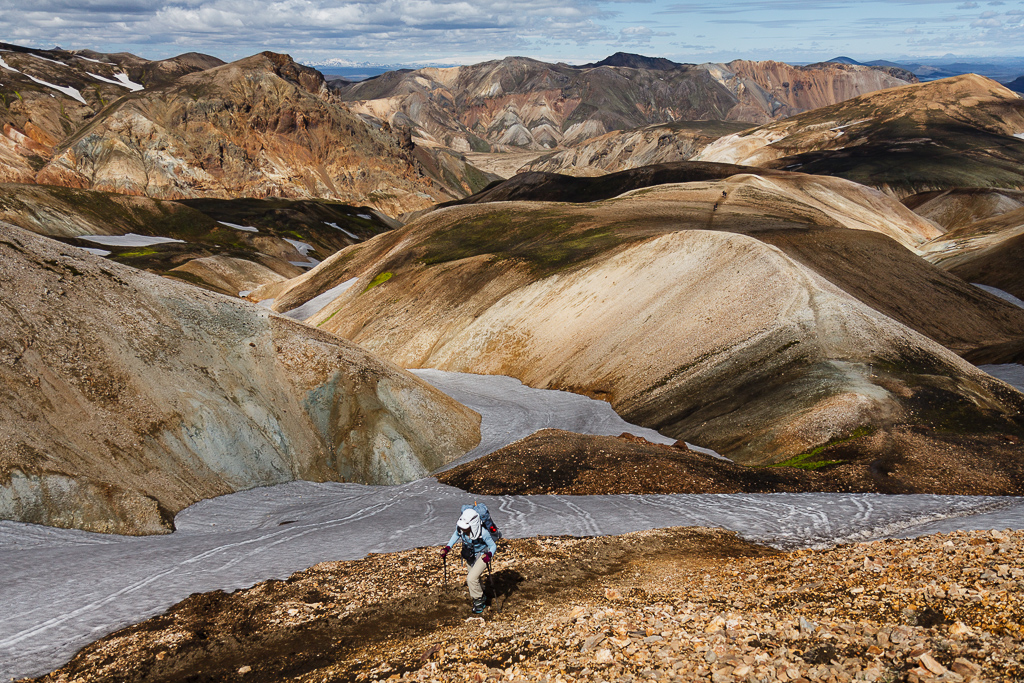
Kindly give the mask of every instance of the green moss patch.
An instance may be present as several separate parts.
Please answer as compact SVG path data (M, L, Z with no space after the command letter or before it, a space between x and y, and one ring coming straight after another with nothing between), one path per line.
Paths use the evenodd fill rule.
M375 276L363 291L366 292L390 280L393 276L393 272L383 272Z
M819 446L807 453L801 454L770 466L779 467L792 467L807 470L816 470L827 466L843 464L845 460L823 460L819 459L826 451L841 444L846 444L874 433L874 428L869 426L861 426L846 436L831 440L825 444Z
M608 225L579 231L578 226L586 218L567 214L556 210L541 210L525 211L499 210L458 222L437 232L424 242L419 261L429 266L487 254L493 255L496 261L515 259L527 263L536 275L545 276L571 267L622 244L626 239Z

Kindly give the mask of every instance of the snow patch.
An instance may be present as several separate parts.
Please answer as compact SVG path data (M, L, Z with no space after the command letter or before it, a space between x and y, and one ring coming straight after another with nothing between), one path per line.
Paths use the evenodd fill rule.
M283 239L290 244L304 257L308 255L308 253L314 250L313 246L301 241L285 238Z
M266 299L259 301L257 305L264 308L271 309L275 303L275 299L271 298L272 299Z
M0 66L10 71L21 74L33 81L37 83L56 90L86 105L86 102L78 90L69 86L61 86L53 84L18 70L10 66L0 57Z
M360 214L356 214L357 216L358 217L363 219L370 220L372 219L372 216L369 214L358 213Z
M721 460L732 463L733 461L713 450L694 445L688 442L684 442L689 449L695 452L701 453L715 458Z
M138 91L144 88L140 85L129 80L127 74L119 73L115 75L115 79L111 79L91 72L85 72L90 76L97 80L127 88L133 92Z
M95 255L103 257L109 256L112 252L111 251L98 248L80 247L80 249Z
M284 238L286 242L292 245L302 256L308 259L305 261L288 261L293 265L301 268L310 269L320 264L319 260L308 256L309 252L313 251L315 248L307 243L292 239Z
M120 84L134 92L142 90L145 88L141 84L133 82L126 73L119 72L114 74L115 79L120 80Z
M1024 308L1024 301L1005 291L994 287L978 283L971 283L975 286L1006 301L1019 307Z
M1024 365L1018 364L996 364L994 365L981 365L977 367L984 372L1014 387L1024 393Z
M1015 137L1019 138L1024 139L1024 132L1020 132L1022 133L1015 133L1014 136Z
M222 225L243 231L256 233L259 232L258 228L251 226L245 226L228 222L222 221L217 221Z
M831 131L840 131L858 124L867 122L872 120L870 117L865 119L857 120L853 122L830 128Z
M478 412L482 417L482 436L480 445L458 460L437 470L439 472L488 454L543 429L553 428L584 434L611 436L629 433L659 444L672 445L676 440L651 429L642 427L623 420L608 403L570 392L531 388L512 377L448 372L431 369L419 369L410 371L449 396ZM690 450L729 462L733 462L713 450L687 443Z
M432 369L418 369L410 371L436 388L479 413L482 417L480 444L462 457L440 468L440 472L489 454L543 429L553 428L584 434L614 436L627 432L656 443L670 445L677 441L653 430L628 423L617 414L609 403L569 392L531 388L513 377L449 372Z
M340 227L337 223L325 222L325 224L338 230L341 231L348 236L356 240L361 240L361 238L345 229L345 228Z
M239 291L238 295L240 298L244 298L251 294L252 290L241 290L243 291Z
M142 247L165 243L184 243L184 240L165 237L140 235L132 233L122 235L84 235L79 237L81 239L108 246L127 247Z
M76 58L95 63L102 64L110 64L110 62L105 62L98 60L93 59L79 55L74 55Z
M301 321L305 321L323 309L354 284L359 278L352 278L324 292L311 299L297 308L284 312L284 316Z
M64 63L56 60L50 59L34 53L28 53L29 55L38 59L56 64L63 66L68 66Z

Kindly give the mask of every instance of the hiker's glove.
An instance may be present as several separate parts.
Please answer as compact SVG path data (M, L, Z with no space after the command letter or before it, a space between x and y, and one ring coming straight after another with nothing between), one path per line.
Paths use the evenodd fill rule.
M485 564L489 564L490 563L492 558L492 554L489 552L485 552L483 556L483 560Z
M449 548L451 547L446 545L440 550L440 554L442 557L446 557L449 552L451 548Z

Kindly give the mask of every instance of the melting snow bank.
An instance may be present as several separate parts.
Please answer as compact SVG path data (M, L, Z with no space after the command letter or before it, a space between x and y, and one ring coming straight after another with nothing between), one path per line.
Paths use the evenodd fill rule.
M112 631L161 612L192 593L242 588L270 578L282 578L321 561L355 559L365 555L444 543L462 503L472 500L486 501L506 536L523 537L546 534L601 535L672 526L718 526L736 531L745 539L790 548L973 528L1024 528L1024 500L1013 498L861 494L773 494L605 496L473 496L427 479L402 486L388 487L297 482L242 492L201 502L181 512L176 519L178 531L168 536L120 537L0 521L0 604L4 604L4 618L0 623L0 670L15 677L40 675L66 662L80 647Z
M990 286L978 283L971 283L971 284L1019 307L1024 308L1024 301L1009 293L995 287Z
M491 453L543 429L552 428L585 434L615 436L627 432L656 443L673 444L675 440L650 429L631 424L622 419L608 403L570 392L535 389L524 385L517 379L505 376L458 373L429 369L418 369L411 372L451 397L482 415L480 444L464 456L436 471L440 472Z
M304 304L294 309L287 311L282 315L297 320L304 321L313 316L329 304L342 293L352 286L359 278L352 278L328 290L308 301Z
M127 247L145 247L164 243L185 242L183 240L165 237L140 235L133 233L129 233L124 235L82 235L78 238L88 241L108 246Z
M90 72L85 72L90 76L97 80L108 83L124 87L134 92L139 91L144 89L142 85L131 81L127 75L128 74L120 73L115 74L115 79L111 79L101 75Z
M0 66L8 70L22 75L37 83L56 90L86 105L86 102L80 92L75 88L68 86L61 86L44 81L10 66L0 57Z
M1024 392L1024 365L1018 364L1000 364L998 365L982 365L977 367L982 371Z
M361 238L353 233L341 227L336 223L330 222L326 222L325 224L338 230L342 232L348 236L360 242ZM371 216L364 216L369 219ZM363 217L362 213L359 217Z
M307 261L289 261L290 264L298 267L312 269L321 262L307 255L314 250L313 246L301 241L285 238L283 239L293 246L300 255L307 259Z

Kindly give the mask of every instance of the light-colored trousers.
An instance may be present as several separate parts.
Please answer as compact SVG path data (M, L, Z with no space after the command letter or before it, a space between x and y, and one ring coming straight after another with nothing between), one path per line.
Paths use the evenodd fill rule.
M471 598L475 600L484 596L484 591L480 579L487 567L482 555L479 555L467 575L467 584Z

